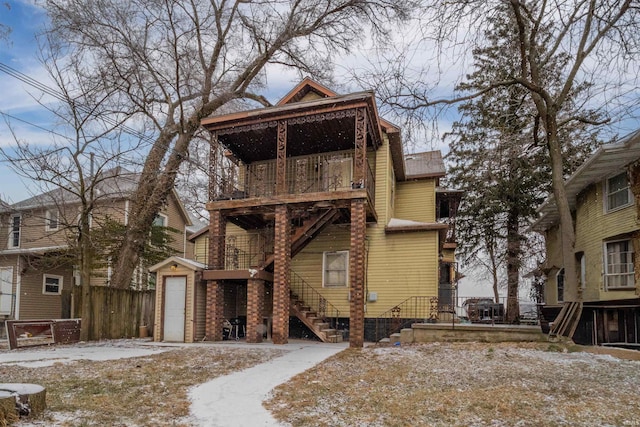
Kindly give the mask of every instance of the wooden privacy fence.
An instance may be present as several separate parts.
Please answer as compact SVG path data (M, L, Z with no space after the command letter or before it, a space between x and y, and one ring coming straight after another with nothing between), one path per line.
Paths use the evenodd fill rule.
M94 340L139 337L141 326L147 326L148 331L153 331L155 300L155 291L141 291L126 289L119 289L93 285L90 289L91 305L91 316L89 320L89 339ZM76 317L81 317L82 295L80 287L74 287L73 296ZM87 321L82 318L82 322Z

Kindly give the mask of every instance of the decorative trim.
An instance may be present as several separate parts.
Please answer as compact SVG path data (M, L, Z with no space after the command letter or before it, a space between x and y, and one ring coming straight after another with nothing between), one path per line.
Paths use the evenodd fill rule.
M286 154L287 132L287 121L279 121L277 131L277 151L276 174L276 194L287 194L286 167Z

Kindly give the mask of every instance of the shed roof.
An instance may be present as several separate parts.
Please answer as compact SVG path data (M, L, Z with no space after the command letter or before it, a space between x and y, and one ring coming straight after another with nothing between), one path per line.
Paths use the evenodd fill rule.
M440 150L432 151L405 155L406 176L408 179L439 177L445 176L446 172L445 166Z

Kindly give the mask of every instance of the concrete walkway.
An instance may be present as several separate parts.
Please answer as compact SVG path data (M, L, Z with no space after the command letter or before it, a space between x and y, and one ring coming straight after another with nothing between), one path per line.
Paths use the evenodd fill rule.
M332 344L304 341L291 341L285 345L275 345L267 343L253 345L237 343L238 347L274 348L288 351L285 355L254 367L215 379L191 389L189 396L191 403L191 419L195 425L206 427L246 427L281 426L262 405L271 390L278 385L284 383L297 374L309 369L329 357L338 353L348 347L348 343Z

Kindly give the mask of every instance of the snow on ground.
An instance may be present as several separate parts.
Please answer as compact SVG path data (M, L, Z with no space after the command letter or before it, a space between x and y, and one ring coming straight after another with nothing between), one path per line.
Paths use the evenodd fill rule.
M67 363L78 360L102 361L136 357L142 357L166 351L171 348L163 347L140 346L141 340L110 340L105 341L86 343L80 343L75 345L45 346L22 348L16 350L0 352L0 364L14 365L33 368L51 366L57 363Z

